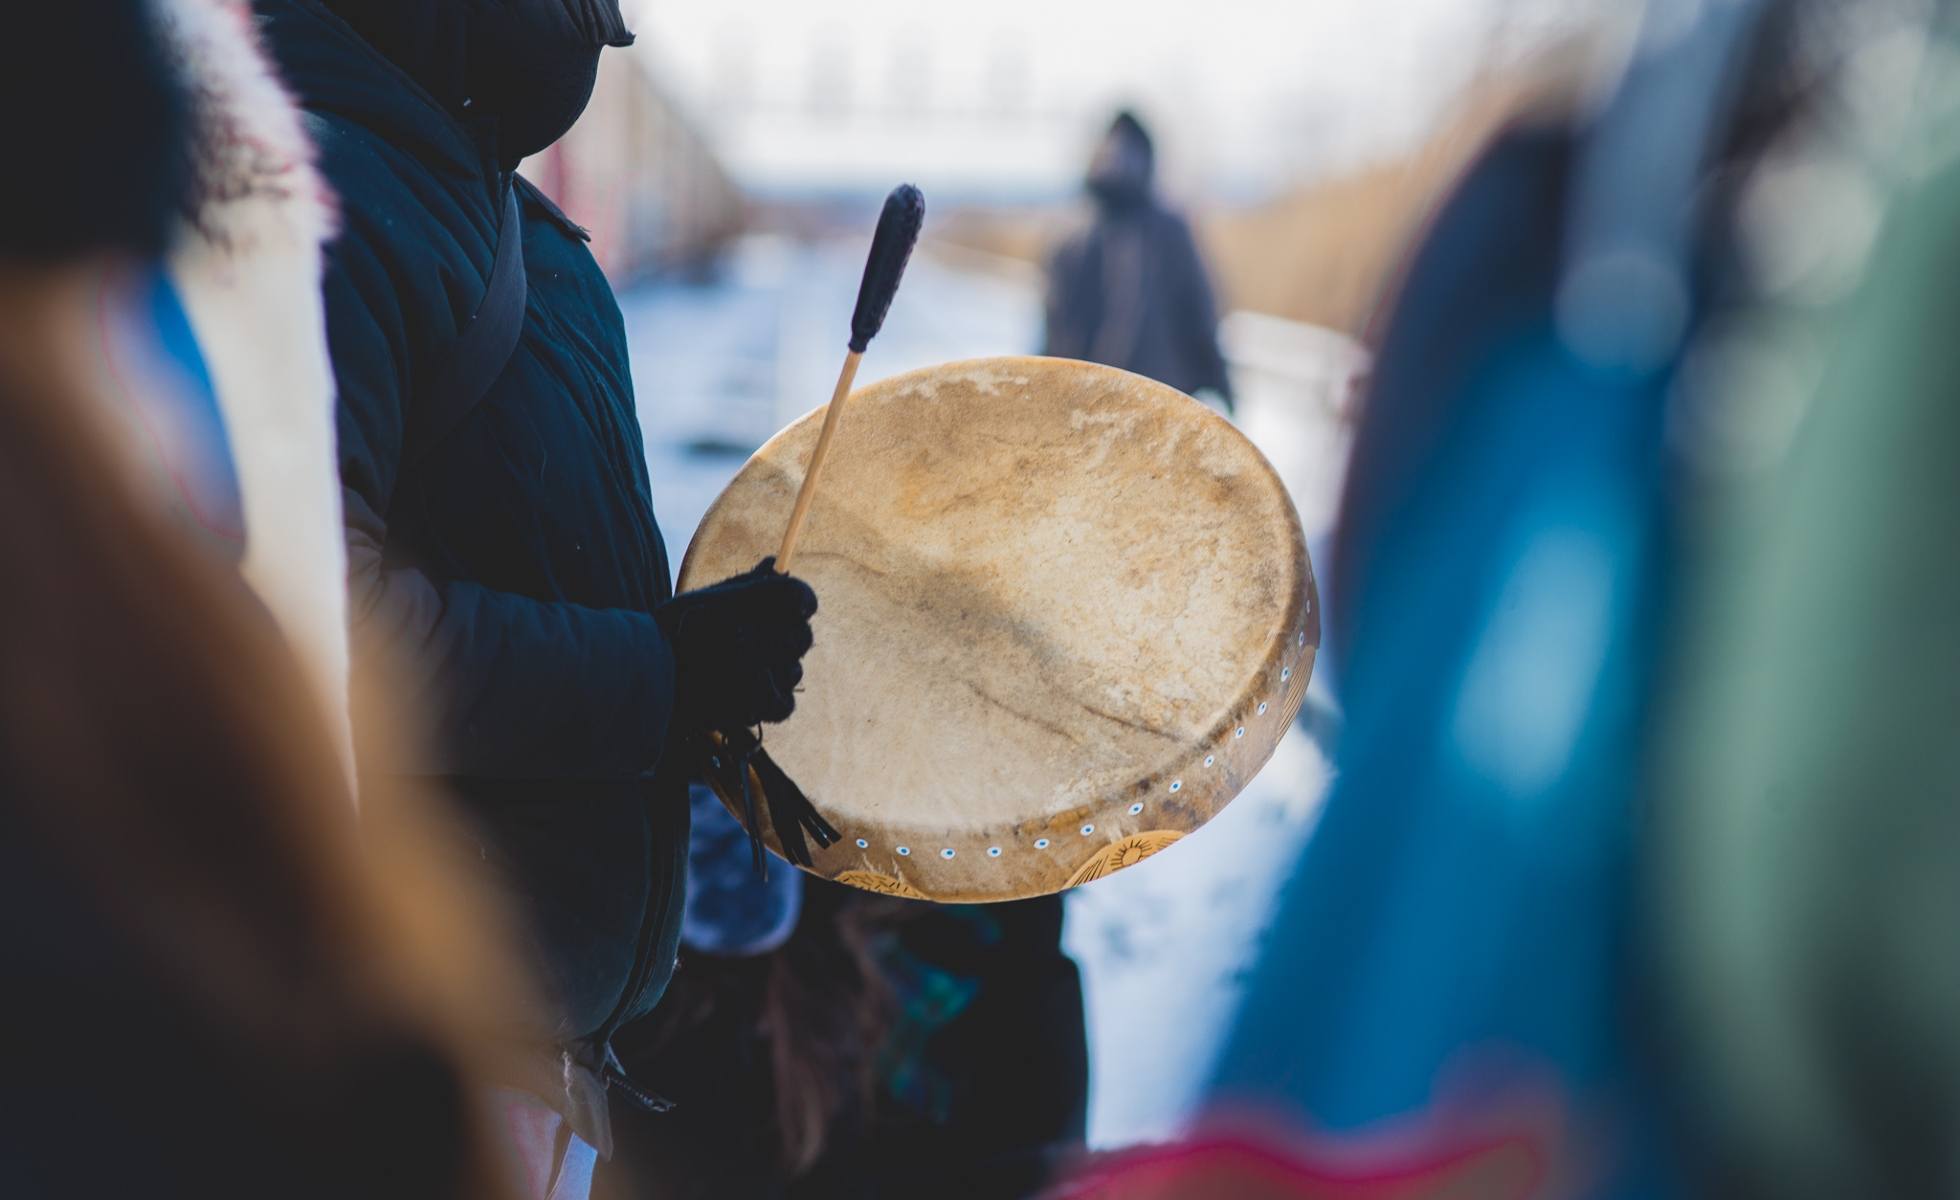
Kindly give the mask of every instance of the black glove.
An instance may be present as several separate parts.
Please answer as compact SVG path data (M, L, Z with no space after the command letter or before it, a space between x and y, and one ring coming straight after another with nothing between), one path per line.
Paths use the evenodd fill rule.
M654 618L668 638L676 663L677 711L693 729L730 731L788 719L794 708L794 690L803 678L800 660L813 644L810 620L819 607L814 591L804 581L776 573L772 556L747 573L676 597L655 611Z

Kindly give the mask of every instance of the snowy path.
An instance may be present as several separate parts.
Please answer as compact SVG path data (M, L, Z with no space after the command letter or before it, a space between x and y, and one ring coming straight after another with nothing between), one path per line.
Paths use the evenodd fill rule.
M1096 1145L1121 1145L1168 1134L1186 1113L1239 993L1277 888L1309 830L1329 777L1322 750L1296 725L1255 783L1207 827L1152 860L1070 895L1065 941L1084 974L1093 1070L1090 1135ZM828 398L862 262L860 246L808 247L759 239L740 248L722 278L708 285L661 284L623 296L657 512L676 561L706 508L752 450L788 420ZM1024 285L953 268L925 258L915 264L860 382L954 359L1030 351L1039 342L1039 297ZM1332 422L1312 406L1253 390L1242 399L1242 425L1274 462L1293 490L1318 561L1345 443ZM1318 679L1309 704L1326 701Z

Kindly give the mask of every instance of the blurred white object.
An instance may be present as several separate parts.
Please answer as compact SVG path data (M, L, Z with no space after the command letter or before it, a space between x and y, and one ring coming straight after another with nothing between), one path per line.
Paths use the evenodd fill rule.
M1330 329L1249 311L1234 311L1221 321L1220 336L1238 395L1237 423L1268 457L1288 487L1312 543L1333 525L1359 388L1370 368L1371 355L1357 339Z
M164 37L196 103L197 208L186 223L167 268L187 310L226 424L240 484L248 544L242 570L283 630L315 687L352 778L352 749L347 696L349 663L345 558L334 418L335 393L321 292L322 248L334 230L333 197L314 167L314 152L295 105L257 42L250 5L240 0L164 0L158 6Z

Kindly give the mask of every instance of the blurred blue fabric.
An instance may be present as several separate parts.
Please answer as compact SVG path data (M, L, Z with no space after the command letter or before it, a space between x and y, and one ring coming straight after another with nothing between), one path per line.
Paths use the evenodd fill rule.
M1688 202L1721 115L1722 86L1743 24L1733 23L1696 48L1635 70L1619 99L1592 122L1513 128L1467 174L1414 259L1385 338L1356 450L1335 553L1329 637L1344 674L1338 775L1320 824L1283 895L1263 960L1214 1077L1214 1107L1225 1113L1247 1104L1335 1147L1376 1146L1381 1169L1416 1167L1473 1134L1518 1139L1570 1193L1633 1196L1673 1192L1642 1067L1632 933L1636 799L1647 694L1667 589L1669 514L1663 467L1664 400L1698 305Z
M121 416L134 427L136 439L164 484L166 504L185 530L219 559L235 565L243 561L247 534L234 451L213 380L180 297L165 272L148 267L105 289L103 324L108 364L124 407Z
M689 788L692 820L681 944L697 953L733 957L762 955L779 948L793 934L801 911L803 882L799 870L780 859L771 859L766 881L755 873L748 834L708 787L696 782Z
M1218 1072L1221 1095L1279 1103L1315 1131L1358 1134L1403 1119L1449 1127L1455 1106L1555 1093L1563 1120L1624 1106L1620 998L1629 888L1627 826L1656 560L1657 380L1591 369L1561 348L1548 301L1557 256L1541 232L1555 220L1569 141L1546 133L1513 135L1467 181L1410 284L1415 314L1436 303L1437 325L1405 316L1391 333L1368 422L1408 436L1356 460L1355 513L1367 551L1336 561L1343 587L1345 723L1336 788L1282 902L1270 950Z

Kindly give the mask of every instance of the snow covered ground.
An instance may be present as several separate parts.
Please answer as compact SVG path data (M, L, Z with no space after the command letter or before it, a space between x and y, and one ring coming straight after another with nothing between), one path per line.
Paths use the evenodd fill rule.
M1254 784L1209 825L1160 856L1070 895L1065 941L1084 972L1093 1072L1089 1136L1097 1146L1121 1145L1165 1135L1186 1115L1239 994L1277 889L1309 831L1330 775L1323 747L1297 724ZM809 246L758 238L742 245L712 284L654 284L623 295L657 514L676 562L704 511L752 450L790 419L826 400L841 355L862 262L862 245ZM1040 297L1028 282L976 272L923 257L913 266L883 334L867 356L860 382L954 359L1033 351L1040 339ZM1345 435L1316 392L1339 388L1249 369L1240 373L1242 427L1264 449L1294 492L1318 566L1345 450ZM1330 711L1322 675L1309 696L1309 713ZM1330 353L1329 376L1347 369Z

